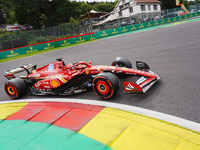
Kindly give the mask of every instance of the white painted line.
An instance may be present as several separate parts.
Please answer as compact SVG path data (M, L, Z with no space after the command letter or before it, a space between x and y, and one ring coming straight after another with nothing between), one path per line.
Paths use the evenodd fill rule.
M182 127L190 129L194 131L200 132L200 123L198 123L184 119L170 115L162 113L155 111L150 110L138 107L115 103L109 102L92 100L84 99L77 99L59 98L47 98L43 99L35 99L21 100L17 100L0 102L0 104L10 103L27 102L42 102L40 101L47 102L67 102L78 103L96 105L108 107L119 109L132 112L135 113L151 117L165 121L182 126Z

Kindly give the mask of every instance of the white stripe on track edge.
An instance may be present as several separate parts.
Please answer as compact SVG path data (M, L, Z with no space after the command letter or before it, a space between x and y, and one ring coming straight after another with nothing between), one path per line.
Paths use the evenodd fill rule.
M109 102L93 100L83 99L77 99L59 98L47 98L43 99L36 99L20 100L6 101L0 102L0 104L10 103L27 102L66 102L78 103L85 104L96 105L108 107L119 109L132 112L135 113L151 117L165 121L182 126L182 127L190 129L194 131L200 132L200 123L195 122L191 121L181 118L166 114L155 111L150 110L134 106L127 105L123 104Z

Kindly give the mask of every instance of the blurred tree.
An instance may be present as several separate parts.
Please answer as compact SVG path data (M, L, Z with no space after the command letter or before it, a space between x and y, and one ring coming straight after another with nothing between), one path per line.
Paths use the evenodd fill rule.
M5 14L2 8L1 7L0 5L0 25L3 24L5 24L6 23Z
M195 4L200 4L200 0L195 0Z
M200 0L197 0L193 1L184 1L184 5L187 7L191 5L193 5L200 4Z
M73 13L72 17L75 18L76 18L80 17L81 11L80 7L81 3L76 1L72 1L71 4L71 8L73 9L72 13Z
M24 0L14 1L14 7L15 15L16 19L19 24L27 26L31 25L35 28L41 28L43 25L43 19L44 17L40 12L41 1L39 0L32 1Z
M90 3L73 1L67 0L1 0L0 3L0 8L2 8L6 15L6 23L19 23L19 24L27 26L32 25L35 29L44 27L56 26L63 23L64 22L69 22L70 18L70 17L77 18L81 15L91 11L92 9L96 9L98 11L108 12L112 11L115 5L112 3L106 3L100 2L102 3L94 2ZM5 22L4 17L3 19L2 9L0 12L0 16L1 22Z
M41 11L46 17L45 26L54 26L60 24L62 24L64 22L68 22L71 16L72 17L78 17L80 14L79 3L75 2L71 2L68 0L53 0L51 1L47 0L43 0L43 4L41 6Z
M119 0L115 0L117 1L114 1L114 6L116 6L116 4L117 4Z
M79 21L77 21L72 17L70 17L69 23L77 23Z
M91 4L90 6L89 4L85 2L81 2L80 8L81 12L81 16L82 15L88 12L89 12L93 9Z
M14 10L13 9L13 1L15 0L0 0L0 4L1 14L3 11L5 22L5 23L10 24L16 23Z
M111 12L114 8L115 7L113 3L109 3L101 2L99 3L97 3L94 5L94 9L97 11L107 12Z
M158 0L161 1L162 9L171 9L176 7L176 0Z
M19 24L27 25L31 25L35 28L40 28L44 26L47 27L53 26L57 26L60 22L61 25L63 22L68 22L74 9L71 6L71 2L67 0L50 0L52 1L46 0L34 0L34 4L33 1L23 0L19 0L21 1L16 1L14 5L16 17L16 21L17 20Z
M117 0L113 3L99 2L81 2L66 0L0 0L0 23L5 23L9 24L18 23L22 25L27 25L25 26L31 25L35 28L42 28L43 26L48 27L52 26L56 26L65 22L69 22L71 17L76 18L77 18L86 13L91 11L93 9L97 11L110 12L113 10L116 5L118 1L119 0ZM176 6L175 0L160 0L162 3L162 8L164 9L168 9L175 8ZM190 5L199 4L200 0L196 0L194 1L189 1L191 2L184 1L184 2L186 6ZM2 16L4 15L5 17Z

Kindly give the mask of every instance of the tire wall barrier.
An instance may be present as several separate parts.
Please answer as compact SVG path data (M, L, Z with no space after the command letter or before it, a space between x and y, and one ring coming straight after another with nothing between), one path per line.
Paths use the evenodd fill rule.
M25 54L27 54L43 50L46 50L54 48L62 47L75 44L93 40L106 37L109 36L116 35L122 33L133 31L141 29L164 24L178 21L189 18L199 16L200 14L200 12L195 12L197 13L192 13L180 16L169 18L159 20L137 24L132 25L123 27L105 30L77 36L65 38L47 42L40 43L33 45L23 46L25 47L11 49L5 50L0 51L0 59L13 57Z

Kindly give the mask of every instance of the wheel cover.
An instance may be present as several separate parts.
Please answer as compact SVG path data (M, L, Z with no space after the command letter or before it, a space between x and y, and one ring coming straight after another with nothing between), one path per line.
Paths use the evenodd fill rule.
M108 94L110 90L109 85L104 81L98 81L96 84L97 91L101 94L104 95Z

